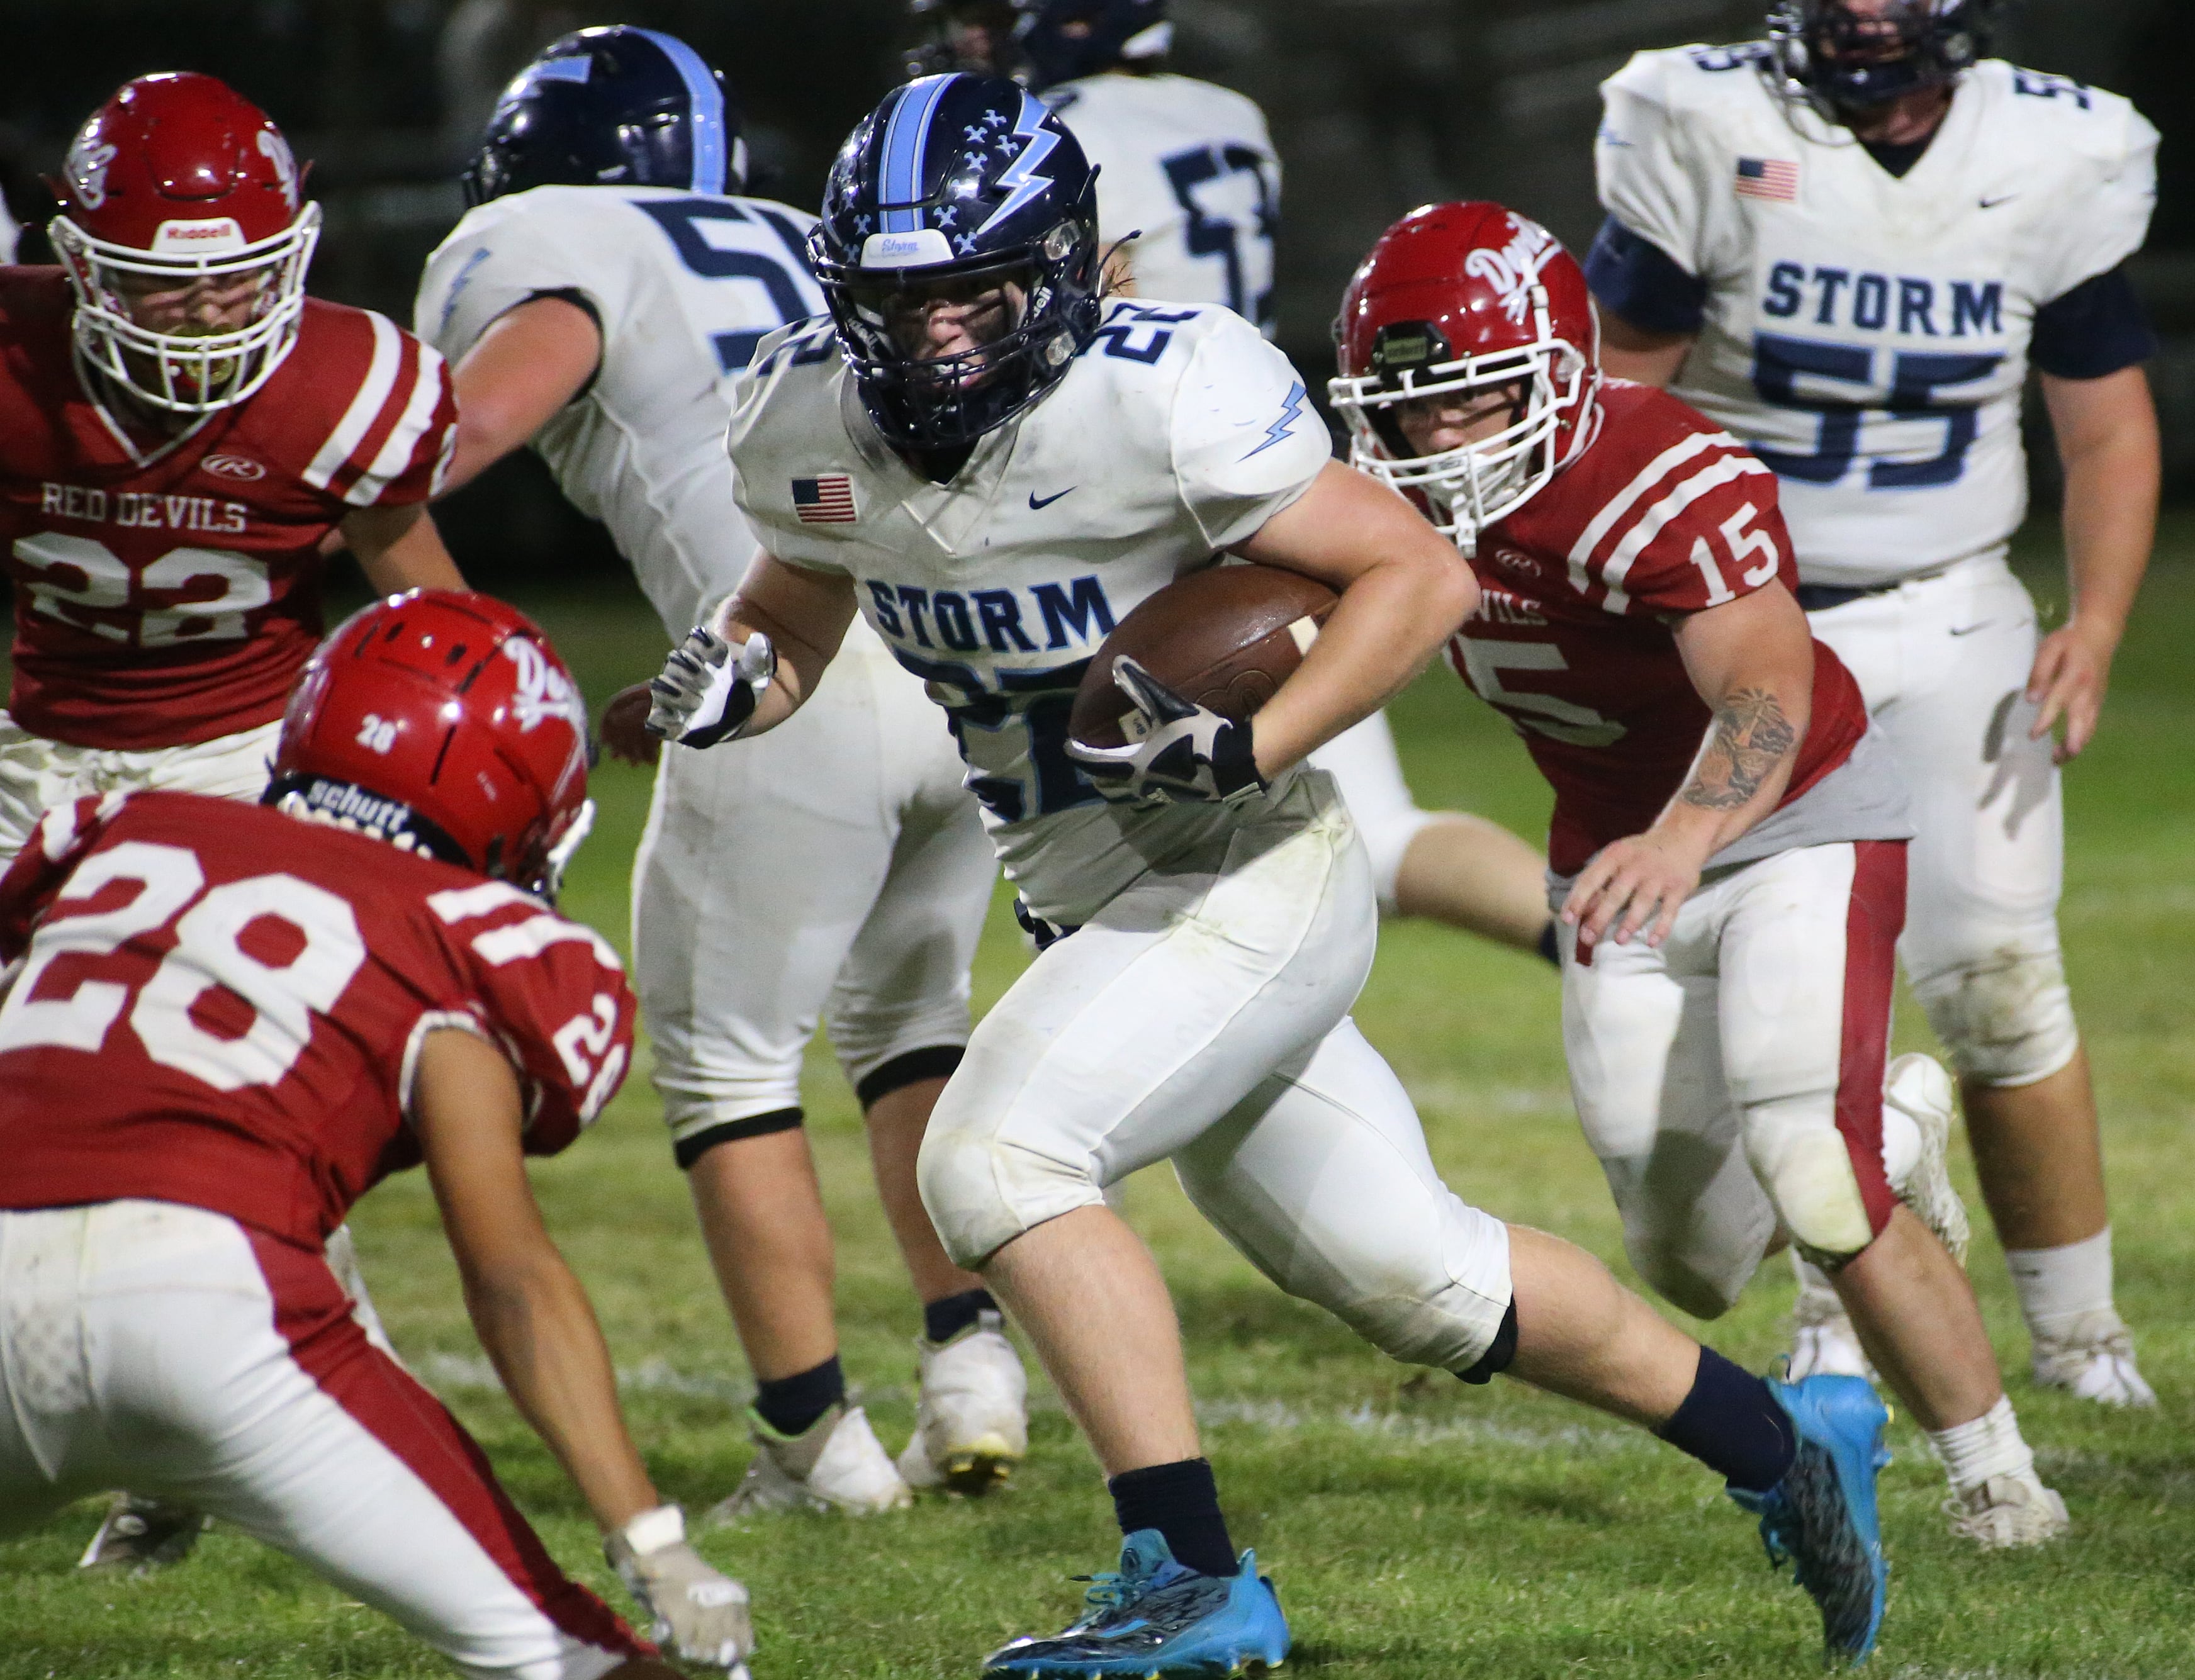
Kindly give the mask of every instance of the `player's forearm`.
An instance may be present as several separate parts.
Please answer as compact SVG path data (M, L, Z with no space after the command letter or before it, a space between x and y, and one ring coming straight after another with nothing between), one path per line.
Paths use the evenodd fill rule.
M349 516L342 526L344 539L356 557L370 587L378 595L394 595L416 588L463 590L468 585L442 542L433 520L422 506L397 509L366 509Z
M552 1252L527 1263L465 1279L465 1301L477 1334L517 1408L562 1464L605 1532L620 1527L634 1516L661 1503L631 1441L616 1400L613 1368L594 1314L579 1283L561 1257Z
M1685 781L1656 820L1653 832L1677 843L1702 862L1744 834L1777 807L1787 788L1810 717L1811 694L1770 684L1742 683L1721 696Z
M1384 705L1426 667L1454 630L1476 607L1479 593L1473 577L1450 549L1431 565L1375 566L1349 584L1297 670L1255 716L1253 751L1260 772L1270 778Z
M2060 428L2060 443L2065 483L2061 518L2074 622L2108 648L2116 648L2148 563L2153 544L2161 479L2161 449L2153 406L2140 368L2110 377L2123 384L2095 413L2069 417L2067 403L2054 400L2051 410Z

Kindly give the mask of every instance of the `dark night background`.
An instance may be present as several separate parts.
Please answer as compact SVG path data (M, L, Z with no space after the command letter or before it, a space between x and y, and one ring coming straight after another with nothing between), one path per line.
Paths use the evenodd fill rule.
M681 34L724 70L744 109L759 194L812 206L836 144L897 76L908 32L903 0L636 0L611 7L532 0L0 0L8 51L0 72L0 185L26 228L23 260L44 260L42 173L56 168L74 127L123 79L150 70L191 68L219 75L268 110L314 165L308 185L327 216L312 283L318 294L377 308L406 324L421 261L462 210L453 177L502 81L550 37L587 23L637 22ZM1328 359L1327 324L1353 263L1383 226L1414 204L1447 196L1497 197L1539 218L1581 250L1598 222L1589 157L1599 83L1638 47L1757 36L1763 5L1726 0L1176 0L1178 68L1248 92L1267 110L1286 170L1280 306L1282 343L1316 382ZM2170 492L2195 498L2195 8L2183 0L2030 0L2012 9L1997 49L2006 56L2129 95L2163 133L2160 211L2135 273L2168 346L2151 371L2163 415ZM489 588L619 567L599 529L567 509L530 455L505 463L437 509L459 561ZM2048 445L2038 450L2038 489L2050 493Z

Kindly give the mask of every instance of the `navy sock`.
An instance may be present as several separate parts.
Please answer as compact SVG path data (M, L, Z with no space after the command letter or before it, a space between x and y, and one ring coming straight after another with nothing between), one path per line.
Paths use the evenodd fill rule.
M1676 1412L1654 1433L1724 1476L1732 1487L1763 1493L1781 1481L1794 1462L1798 1438L1787 1414L1776 1401L1765 1380L1742 1369L1712 1349L1702 1345L1692 1387Z
M1224 1578L1235 1574L1238 1563L1217 1498L1216 1481L1207 1459L1201 1458L1130 1470L1108 1481L1123 1535L1145 1529L1159 1530L1178 1562L1201 1574Z
M770 1428L789 1437L804 1433L828 1410L844 1398L845 1384L838 1355L835 1355L810 1369L784 1378L758 1381L754 1408Z
M1535 946L1538 953L1551 964L1559 969L1561 965L1559 946L1556 923L1551 919L1543 929Z
M981 1312L998 1310L997 1303L987 1289L977 1287L930 1303L924 1307L925 1337L932 1345L941 1345L977 1322Z

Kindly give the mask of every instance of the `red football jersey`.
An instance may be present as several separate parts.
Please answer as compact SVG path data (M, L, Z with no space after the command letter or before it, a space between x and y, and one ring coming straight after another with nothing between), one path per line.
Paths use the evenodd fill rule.
M1480 607L1449 644L1449 660L1477 693L1507 715L1556 794L1548 861L1557 875L1574 875L1604 844L1648 828L1682 783L1711 719L1679 657L1668 619L1729 601L1777 579L1795 590L1798 577L1772 472L1733 437L1662 390L1611 380L1602 389L1600 432L1583 454L1516 512L1483 533L1472 566L1484 594ZM1853 679L1829 649L1817 641L1812 719L1783 803L1794 801L1847 758L1868 727L1864 705Z
M70 287L59 268L0 268L0 530L16 601L11 716L19 727L48 739L102 749L140 750L202 741L278 719L296 675L321 635L320 543L356 508L423 502L437 486L455 440L455 401L441 355L377 314L308 299L295 347L267 384L245 401L199 419L177 437L155 433L94 399L72 354Z
M505 883L268 808L154 791L51 808L0 884L0 961L24 960L0 1009L0 1208L32 1208L142 1197L205 1207L284 1239L319 1245L372 1183L421 1158L405 1118L418 1052L427 1032L446 1026L475 1031L499 1045L521 1075L527 1104L527 1151L550 1154L567 1146L618 1089L631 1058L635 1004L616 955L599 936Z

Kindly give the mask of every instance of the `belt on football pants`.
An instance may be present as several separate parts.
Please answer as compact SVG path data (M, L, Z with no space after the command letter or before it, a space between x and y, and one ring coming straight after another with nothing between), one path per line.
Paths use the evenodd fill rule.
M1803 610L1809 613L1822 611L1844 605L1858 600L1893 591L1906 580L1900 579L1868 586L1855 587L1800 584L1795 590L1795 599Z

